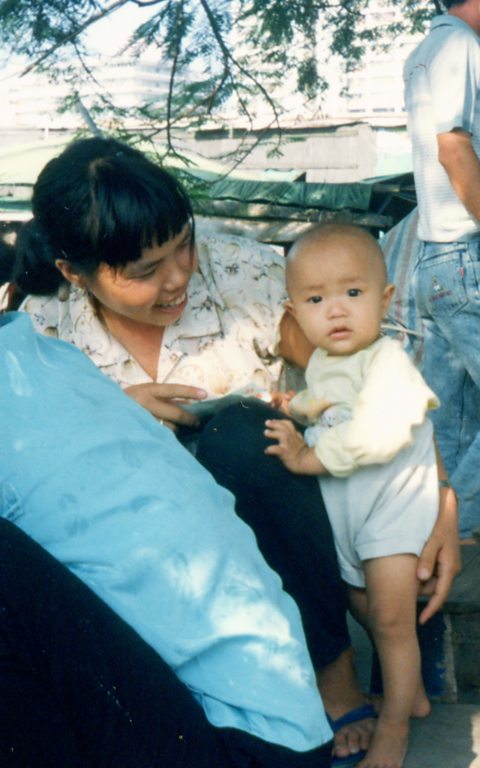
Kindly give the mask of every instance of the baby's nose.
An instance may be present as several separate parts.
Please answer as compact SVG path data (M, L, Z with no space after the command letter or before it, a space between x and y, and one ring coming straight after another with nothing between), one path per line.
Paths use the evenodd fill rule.
M337 317L345 315L345 308L343 302L339 301L333 301L330 306L330 311L329 313L331 317Z

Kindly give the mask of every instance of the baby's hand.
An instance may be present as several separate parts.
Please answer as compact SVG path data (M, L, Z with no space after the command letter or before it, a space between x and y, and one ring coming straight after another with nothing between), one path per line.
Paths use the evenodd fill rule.
M307 425L311 424L318 420L318 419L324 411L331 407L332 403L326 399L317 400L307 395L303 396L305 397L298 396L290 409L290 415L301 423Z
M295 395L295 390L290 390L286 392L275 391L271 393L270 405L283 413L288 416L289 414L289 405L290 401Z
M283 464L292 472L302 474L319 474L325 471L321 463L316 456L314 450L308 447L305 442L302 435L296 429L292 422L284 419L280 420L276 420L272 419L265 422L267 428L264 433L267 438L277 440L279 443L268 446L265 450L266 454L279 457Z

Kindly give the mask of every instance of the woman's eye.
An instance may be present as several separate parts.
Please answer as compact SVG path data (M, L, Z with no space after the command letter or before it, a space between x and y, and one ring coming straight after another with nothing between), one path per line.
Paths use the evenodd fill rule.
M359 296L361 292L360 289L354 288L347 290L347 295L351 297L355 297Z
M155 275L158 265L157 263L156 265L146 271L143 272L135 276L135 279L140 280L144 280L148 279L154 275Z
M317 295L313 296L308 299L308 303L312 303L314 304L319 303L322 301L322 297Z

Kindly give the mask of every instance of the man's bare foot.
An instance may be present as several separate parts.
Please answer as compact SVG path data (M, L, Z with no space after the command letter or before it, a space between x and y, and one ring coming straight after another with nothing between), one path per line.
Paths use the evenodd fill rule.
M368 704L357 682L353 649L350 647L345 651L332 663L317 673L317 682L325 708L331 720L335 721L352 711ZM334 733L334 755L338 757L346 757L357 752L367 750L375 727L376 720L372 716L347 724Z
M358 764L357 768L402 768L407 750L408 742L408 723L401 725L397 722L386 721L380 718L369 748L367 754L363 760Z

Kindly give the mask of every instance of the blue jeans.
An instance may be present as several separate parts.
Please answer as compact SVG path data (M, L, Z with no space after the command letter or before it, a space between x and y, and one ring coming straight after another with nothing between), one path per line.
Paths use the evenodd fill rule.
M442 458L459 501L459 529L461 538L470 537L473 529L480 527L480 238L467 242L445 243L423 242L415 268L414 277L417 305L423 321L424 339L424 377L440 399L441 407L431 413L437 442Z

